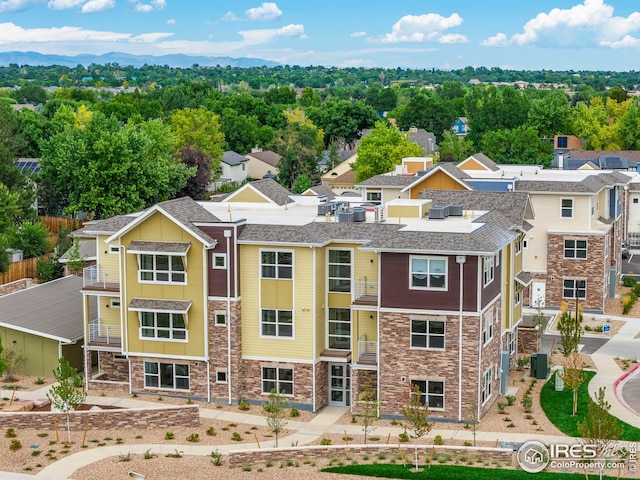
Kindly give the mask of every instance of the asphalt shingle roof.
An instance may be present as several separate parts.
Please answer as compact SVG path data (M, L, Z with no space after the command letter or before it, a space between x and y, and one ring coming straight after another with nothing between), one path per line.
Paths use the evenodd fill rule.
M228 165L233 166L239 165L243 163L248 161L248 158L233 151L225 151L222 157L222 162Z
M282 206L289 203L293 203L289 196L291 193L276 181L270 178L250 182L250 185L278 205Z
M255 158L273 167L277 167L282 156L275 152L268 150L269 151L252 152L245 155Z
M405 187L416 181L417 177L414 175L409 176L395 175L380 174L363 181L356 185L363 187Z

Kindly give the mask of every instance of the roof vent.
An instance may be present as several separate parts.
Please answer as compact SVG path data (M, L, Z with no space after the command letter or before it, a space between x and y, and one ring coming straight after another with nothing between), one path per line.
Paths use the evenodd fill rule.
M443 219L448 217L449 213L449 207L447 206L434 206L429 209L428 216L429 214L429 219Z

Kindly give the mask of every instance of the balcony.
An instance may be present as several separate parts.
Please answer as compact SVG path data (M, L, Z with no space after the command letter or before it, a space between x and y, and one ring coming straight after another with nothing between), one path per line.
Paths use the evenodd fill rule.
M119 279L119 272L116 270L111 270L99 268L96 264L83 269L83 289L88 290L119 292L120 288Z
M374 341L359 340L358 342L357 363L361 364L372 365L377 365L378 361L378 343Z
M354 298L352 303L355 305L374 306L378 306L378 284L375 282L370 282L366 280L366 276L355 280L354 291Z
M101 319L94 319L89 322L89 340L88 344L99 346L108 346L121 347L121 334L120 325L108 324L102 323Z

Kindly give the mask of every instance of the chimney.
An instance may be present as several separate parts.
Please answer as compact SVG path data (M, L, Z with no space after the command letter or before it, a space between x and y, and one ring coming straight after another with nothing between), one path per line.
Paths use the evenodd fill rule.
M262 152L262 149L257 145L251 149L251 153L257 153Z

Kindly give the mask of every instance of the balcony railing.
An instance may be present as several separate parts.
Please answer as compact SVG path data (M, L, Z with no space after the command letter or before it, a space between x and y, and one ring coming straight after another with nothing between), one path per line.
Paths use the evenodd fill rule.
M370 364L374 365L378 363L377 355L378 349L378 345L376 341L372 341L358 340L358 363Z
M366 276L355 280L354 297L354 303L358 304L369 305L377 305L378 301L378 284L375 282L370 282L366 280Z
M103 269L98 267L96 264L83 269L83 288L114 291L119 291L120 286L119 283L119 272L116 270Z
M112 345L121 345L121 334L120 325L108 324L102 323L101 318L90 320L89 327L89 343Z

